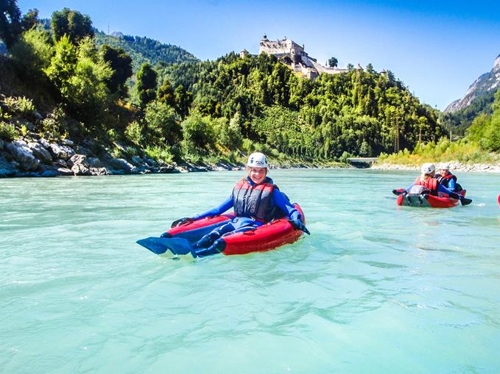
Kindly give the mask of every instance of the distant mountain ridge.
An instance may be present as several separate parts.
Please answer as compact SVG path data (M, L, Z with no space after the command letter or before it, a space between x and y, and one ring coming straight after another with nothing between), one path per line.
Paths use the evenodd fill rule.
M453 113L467 108L474 100L493 93L497 91L500 87L500 54L495 60L494 65L491 71L480 76L474 81L467 91L463 98L454 101L445 108L444 113Z
M159 63L170 64L188 62L198 62L199 60L194 55L179 47L174 45L166 44L160 42L146 37L142 37L125 35L120 32L115 32L109 35L95 29L95 40L98 45L106 44L116 48L122 48L132 59L133 70L137 71L143 63L147 62L154 66Z

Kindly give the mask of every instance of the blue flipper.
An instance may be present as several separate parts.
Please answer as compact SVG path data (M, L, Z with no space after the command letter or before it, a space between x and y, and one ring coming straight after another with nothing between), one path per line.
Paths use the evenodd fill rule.
M194 245L190 243L187 239L181 238L167 238L150 237L138 240L136 243L148 249L154 253L159 255L164 253L169 250L175 255L185 255L194 253Z

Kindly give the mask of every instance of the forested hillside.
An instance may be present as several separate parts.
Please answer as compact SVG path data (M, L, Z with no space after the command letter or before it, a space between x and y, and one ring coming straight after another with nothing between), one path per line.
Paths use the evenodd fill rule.
M275 148L278 152L296 157L316 159L337 159L345 155L375 156L382 152L391 152L395 150L414 147L418 141L433 141L445 134L437 122L437 113L430 108L421 104L391 72L377 73L369 65L365 70L359 69L336 75L323 74L318 79L311 81L296 75L286 66L273 57L264 54L257 56L230 54L215 61L195 64L185 64L166 67L160 71L160 79L174 87L181 86L193 94L192 107L199 115L231 123L237 139L247 139ZM233 138L226 146L239 144ZM224 137L215 135L214 141L219 142Z
M194 56L180 47L163 43L146 37L131 36L118 33L109 35L97 30L95 32L95 41L98 46L108 45L114 48L119 48L125 51L132 59L132 66L136 72L142 64L149 63L153 65L162 64L171 64L185 62L195 62L199 60Z
M494 90L492 91L484 92L476 98L466 107L452 112L444 112L442 115L441 122L447 130L455 134L462 137L470 126L475 118L481 115L485 115L490 116L493 112L493 107L492 105L494 101L495 95L498 90Z
M0 89L0 139L6 142L22 139L70 140L72 144L85 144L95 156L106 154L133 162L134 157L147 157L161 163L189 161L193 162L240 161L247 154L257 149L267 153L277 162L326 162L342 161L351 156L374 156L406 150L412 151L419 145L437 142L449 134L440 121L438 111L420 103L392 72L376 72L371 65L335 75L323 74L313 81L294 73L287 65L268 55L239 55L231 53L214 61L200 61L179 47L162 44L152 39L126 36L112 37L95 30L89 17L76 11L65 8L53 13L49 28L37 24L36 10L23 16L15 11L11 15L12 22L4 25L1 37L6 43L8 54L0 59L2 79ZM4 151L4 158L14 159Z

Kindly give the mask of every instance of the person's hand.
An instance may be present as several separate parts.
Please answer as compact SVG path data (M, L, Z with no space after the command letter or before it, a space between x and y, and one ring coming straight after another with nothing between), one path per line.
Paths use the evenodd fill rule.
M392 192L394 195L399 195L407 193L405 192L407 191L403 188L399 188L397 189L393 189Z
M311 234L304 224L300 219L290 219L289 221L294 228L300 230L309 235Z
M172 228L186 224L194 221L194 219L189 217L183 217L183 218L176 220L172 222L171 227Z

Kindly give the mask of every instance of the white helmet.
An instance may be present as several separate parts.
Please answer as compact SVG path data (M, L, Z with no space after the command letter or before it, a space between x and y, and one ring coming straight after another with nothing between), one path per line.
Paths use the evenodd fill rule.
M431 173L435 172L435 165L431 163L426 163L422 165L421 170L422 174L433 174Z
M446 171L450 170L450 164L443 164L440 169L443 170L448 170Z
M266 156L263 153L257 152L250 154L247 164L248 167L253 167L268 168L268 164Z

